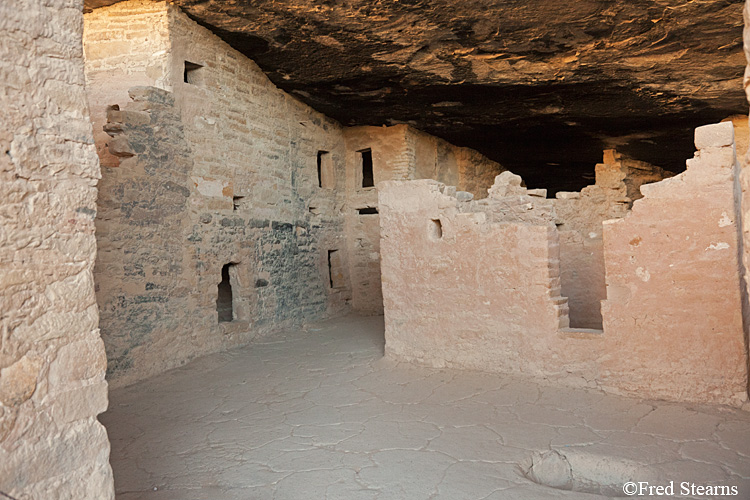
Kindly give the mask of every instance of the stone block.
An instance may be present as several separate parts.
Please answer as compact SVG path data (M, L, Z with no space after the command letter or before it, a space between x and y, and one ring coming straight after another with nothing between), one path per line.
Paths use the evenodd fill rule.
M41 365L41 359L32 359L24 355L20 360L0 371L0 403L8 407L18 406L30 398L36 389L38 375Z
M457 191L456 193L456 197L458 201L465 202L473 200L474 196L473 194L465 191Z
M89 380L101 377L106 368L106 355L103 344L100 339L98 330L94 330L83 338L63 346L59 350L56 358L50 365L48 376L49 385L51 390L62 390Z
M125 158L134 156L136 154L131 147L128 139L125 134L117 134L108 141L108 149L111 155L119 157Z
M605 149L603 152L603 159L602 164L616 164L620 157L620 154L614 149Z
M722 123L707 125L699 127L695 129L694 140L696 149L701 150L712 147L725 147L734 145L734 125L730 122L722 122Z
M108 402L108 398L107 383L102 380L97 383L83 386L71 391L66 391L55 395L51 403L51 414L53 419L60 424L67 424L79 420L86 419L99 414L106 410Z

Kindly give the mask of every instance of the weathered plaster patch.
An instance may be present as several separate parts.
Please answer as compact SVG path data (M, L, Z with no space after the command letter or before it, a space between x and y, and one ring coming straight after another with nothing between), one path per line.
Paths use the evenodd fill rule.
M724 242L721 242L717 243L711 243L706 249L706 251L711 250L720 250L729 249L730 247L729 243Z
M732 221L726 212L722 212L722 216L718 224L720 228L728 226L732 224Z
M639 266L636 270L636 274L643 282L647 282L649 281L651 276L649 271Z
M191 177L196 188L201 195L212 197L218 197L231 196L231 193L226 195L226 189L230 187L230 183L228 180L218 179L196 176Z

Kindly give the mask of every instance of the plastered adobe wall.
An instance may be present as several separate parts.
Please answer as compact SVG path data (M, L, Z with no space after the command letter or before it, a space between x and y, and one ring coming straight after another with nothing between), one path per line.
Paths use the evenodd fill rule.
M498 176L487 200L460 200L451 188L432 181L383 182L379 186L381 217L381 252L386 332L386 352L389 356L439 366L453 366L541 377L569 385L584 385L639 397L742 406L747 400L747 352L742 323L741 248L739 244L740 198L732 123L728 122L696 129L696 154L681 175L639 187L645 197L633 203L633 210L622 218L605 221L603 237L607 298L602 307L603 332L569 327L568 299L561 295L559 234L555 226L557 200L546 200L542 193L520 187L520 178L508 172Z

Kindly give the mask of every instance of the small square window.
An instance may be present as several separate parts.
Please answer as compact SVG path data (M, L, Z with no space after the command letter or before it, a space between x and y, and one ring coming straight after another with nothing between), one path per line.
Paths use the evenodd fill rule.
M201 85L203 82L203 66L189 61L184 61L184 83L195 85Z

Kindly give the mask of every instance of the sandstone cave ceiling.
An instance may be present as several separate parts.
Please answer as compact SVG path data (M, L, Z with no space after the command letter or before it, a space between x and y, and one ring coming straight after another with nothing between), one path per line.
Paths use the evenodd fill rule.
M684 160L693 155L692 128L748 111L741 82L745 64L742 46L742 0L577 0L569 2L557 0L174 0L187 14L259 64L276 85L346 125L375 125L407 123L455 143L476 149L524 177L528 186L576 190L592 182L594 164L601 159L601 149L616 146L620 151L671 170L684 170ZM118 0L85 0L88 9L110 4Z

